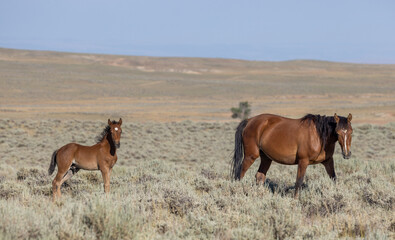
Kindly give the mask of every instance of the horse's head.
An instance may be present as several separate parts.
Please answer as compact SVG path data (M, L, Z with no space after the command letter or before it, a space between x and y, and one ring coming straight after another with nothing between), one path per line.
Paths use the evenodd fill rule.
M334 119L336 123L336 128L335 130L337 134L339 143L341 147L342 151L342 154L344 159L349 159L351 155L351 148L352 134L353 130L351 124L352 116L350 112L347 118L343 117L339 117L335 112L334 117Z
M120 141L122 130L121 126L122 124L122 118L120 118L120 120L118 122L112 121L109 119L108 120L108 124L110 128L110 132L114 143L117 148L121 147L120 146Z

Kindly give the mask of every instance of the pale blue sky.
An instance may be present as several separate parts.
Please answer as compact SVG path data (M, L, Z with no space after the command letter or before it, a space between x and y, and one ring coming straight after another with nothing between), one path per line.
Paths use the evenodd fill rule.
M95 0L69 0L65 1L45 0L0 0L0 47L26 49L134 55L165 56L212 57L275 61L297 59L311 59L337 61L371 63L395 63L395 1L334 0L328 1L299 1L295 0L273 1L228 1L202 0L197 1L177 0L105 1Z

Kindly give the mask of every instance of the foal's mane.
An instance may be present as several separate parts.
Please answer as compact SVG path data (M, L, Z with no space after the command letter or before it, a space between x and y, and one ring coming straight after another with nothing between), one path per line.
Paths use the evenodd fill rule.
M315 124L316 130L319 136L321 141L321 145L322 149L325 147L329 137L331 137L334 133L335 135L337 134L335 130L336 126L336 123L334 117L328 117L324 115L323 116L319 115L307 114L301 119L301 123L306 122L310 125L312 121ZM339 116L340 121L338 122L342 124L344 123L345 120L347 124L347 119L344 117Z
M102 141L107 134L108 133L110 132L110 127L108 124L103 130L95 139L96 139L96 143L98 143ZM113 120L112 123L113 124L119 123L118 122Z

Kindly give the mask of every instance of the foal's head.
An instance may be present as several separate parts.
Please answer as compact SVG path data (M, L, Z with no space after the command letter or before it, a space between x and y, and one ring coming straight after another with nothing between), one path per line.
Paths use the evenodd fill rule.
M336 123L336 128L335 130L337 134L339 143L341 147L342 151L343 158L345 159L349 159L351 155L351 146L352 134L353 130L351 124L352 116L350 112L347 118L343 117L339 117L335 112L334 117L334 119Z
M108 121L109 128L110 126L109 132L111 135L113 141L117 149L118 148L120 147L120 140L122 131L121 127L122 123L122 118L120 118L121 119L117 122L113 121L112 122L109 118Z

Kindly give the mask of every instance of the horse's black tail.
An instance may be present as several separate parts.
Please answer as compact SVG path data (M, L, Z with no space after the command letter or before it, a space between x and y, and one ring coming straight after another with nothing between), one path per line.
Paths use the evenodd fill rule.
M235 137L235 144L234 155L232 161L231 177L236 180L240 180L240 176L241 172L243 158L244 154L244 150L243 137L242 137L244 129L246 126L248 122L247 118L246 120L241 121L236 130Z
M52 155L51 161L50 164L48 171L48 174L51 175L52 175L53 171L54 172L56 165L56 160L57 150L55 150Z

